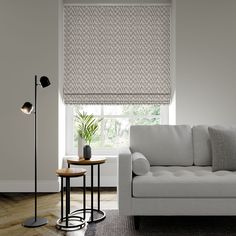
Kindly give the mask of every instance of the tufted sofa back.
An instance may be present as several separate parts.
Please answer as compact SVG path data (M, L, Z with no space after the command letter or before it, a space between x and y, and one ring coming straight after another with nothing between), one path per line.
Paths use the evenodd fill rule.
M167 125L155 125L151 126L141 125L131 126L130 131L130 146L131 152L140 152L144 154L149 161L151 165L161 165L166 166L170 165L183 166L189 166L193 165L193 152L192 131L191 127L187 125L173 125L175 126Z

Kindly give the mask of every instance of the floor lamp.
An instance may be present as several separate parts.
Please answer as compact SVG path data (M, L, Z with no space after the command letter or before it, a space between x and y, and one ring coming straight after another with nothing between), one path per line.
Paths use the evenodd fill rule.
M34 118L34 137L35 157L35 189L34 193L35 203L35 213L34 217L30 218L23 222L23 226L28 227L38 227L47 224L48 222L46 218L42 218L37 216L37 86L40 85L44 88L49 86L50 85L50 81L49 80L46 76L42 76L39 81L41 82L39 83L38 84L37 77L36 75L35 78L35 98L34 103L35 101ZM23 106L21 107L21 111L26 114L31 114L32 112L34 107L33 106L30 102L25 102Z

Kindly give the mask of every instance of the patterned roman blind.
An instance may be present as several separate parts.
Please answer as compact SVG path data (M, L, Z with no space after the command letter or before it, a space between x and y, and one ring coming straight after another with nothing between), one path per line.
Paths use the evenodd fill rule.
M64 5L64 100L66 104L169 104L171 91L170 80L170 17L171 5L142 5L132 6L126 5L120 6L106 5Z

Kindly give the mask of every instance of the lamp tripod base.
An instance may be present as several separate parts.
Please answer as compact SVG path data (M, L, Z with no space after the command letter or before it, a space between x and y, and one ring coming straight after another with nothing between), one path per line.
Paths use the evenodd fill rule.
M31 217L33 218L30 218L24 221L22 224L24 227L34 228L35 227L39 227L44 225L48 223L48 220L45 218L37 217L35 221L35 217Z

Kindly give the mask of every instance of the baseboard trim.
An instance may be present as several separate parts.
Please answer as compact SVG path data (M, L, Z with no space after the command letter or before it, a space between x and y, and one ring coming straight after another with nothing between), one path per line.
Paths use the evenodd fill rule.
M34 192L34 181L30 180L1 180L0 183L0 192ZM38 183L38 192L59 192L59 188L60 188L58 180L39 180Z

